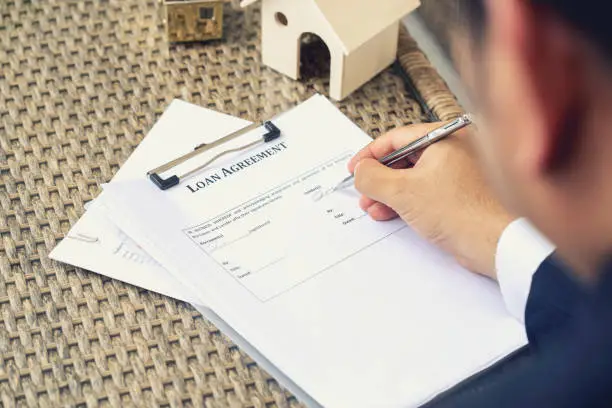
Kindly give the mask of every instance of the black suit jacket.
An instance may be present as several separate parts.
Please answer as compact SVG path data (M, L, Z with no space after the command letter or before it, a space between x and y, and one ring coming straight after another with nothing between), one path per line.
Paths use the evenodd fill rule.
M511 369L495 384L478 393L466 394L445 402L444 407L478 408L487 407L563 408L570 407L612 407L612 261L602 268L601 278L596 286L587 288L575 281L560 262L551 257L545 261L534 275L525 315L527 333L532 351L527 362Z

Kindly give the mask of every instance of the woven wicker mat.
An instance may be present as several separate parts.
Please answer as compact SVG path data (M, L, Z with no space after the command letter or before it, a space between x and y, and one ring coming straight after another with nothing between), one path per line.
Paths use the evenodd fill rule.
M84 212L84 204L100 192L100 184L109 181L173 98L181 98L199 105L252 120L267 118L296 104L317 92L326 93L326 82L313 76L303 82L293 81L260 65L258 9L243 13L227 7L226 40L215 43L167 47L157 0L0 0L0 402L5 406L221 406L284 407L301 405L189 305L73 267L48 260L47 254ZM388 69L338 106L373 137L393 127L425 120L427 116L396 70ZM462 112L452 95L406 32L401 33L400 62L428 106L438 117L447 118ZM371 356L355 356L364 359L364 371Z

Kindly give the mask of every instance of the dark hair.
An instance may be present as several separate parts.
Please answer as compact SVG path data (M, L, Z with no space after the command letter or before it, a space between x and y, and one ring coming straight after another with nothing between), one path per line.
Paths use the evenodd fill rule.
M534 7L548 9L556 13L580 32L610 58L612 58L612 23L609 17L609 11L611 7L607 1L603 0L528 0ZM485 0L459 0L461 4L460 8L468 22L469 27L476 38L483 38L486 28L486 19ZM497 1L507 1L505 0L493 0Z

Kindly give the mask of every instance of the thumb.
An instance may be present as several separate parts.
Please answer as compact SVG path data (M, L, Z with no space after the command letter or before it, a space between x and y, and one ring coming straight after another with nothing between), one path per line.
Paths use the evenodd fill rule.
M409 169L400 170L387 167L373 159L367 158L359 161L355 168L355 188L364 195L374 200L384 204L392 208L396 208L400 201L405 200L405 196L409 189L410 180Z

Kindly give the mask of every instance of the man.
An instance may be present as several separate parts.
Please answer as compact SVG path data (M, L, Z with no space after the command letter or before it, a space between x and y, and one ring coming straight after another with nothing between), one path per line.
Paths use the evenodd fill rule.
M353 159L348 168L356 174L356 188L364 194L360 204L377 221L400 216L418 232L451 253L469 269L498 280L509 310L524 321L533 352L529 363L507 373L504 380L484 392L462 397L450 405L464 407L575 407L612 406L612 179L612 32L607 2L592 0L460 0L468 22L462 35L456 34L455 56L479 114L478 131L462 132L426 149L410 169L388 169L374 160L412 140L437 125L421 125L396 130L373 142ZM557 247L556 254L544 261L552 248L545 240L532 233L525 219L516 220L506 209L533 222ZM484 173L500 202L493 198L482 175Z

